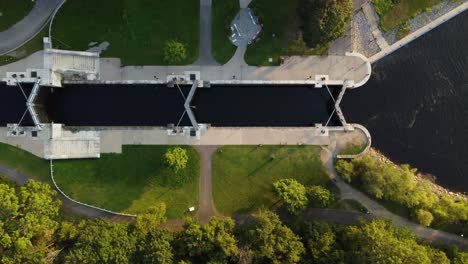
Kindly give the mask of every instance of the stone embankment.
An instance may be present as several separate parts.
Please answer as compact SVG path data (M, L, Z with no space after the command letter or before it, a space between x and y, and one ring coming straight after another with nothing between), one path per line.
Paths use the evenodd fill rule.
M445 194L450 196L453 198L458 199L462 199L466 201L468 201L468 195L464 193L454 192L450 191L434 182L435 178L436 177L429 175L420 173L416 173L416 180L418 181L422 181L424 180L430 182L430 185L432 189L436 194L440 195ZM377 150L373 148L371 148L369 152L368 152L370 156L376 157L379 161L397 166L398 165L383 154Z

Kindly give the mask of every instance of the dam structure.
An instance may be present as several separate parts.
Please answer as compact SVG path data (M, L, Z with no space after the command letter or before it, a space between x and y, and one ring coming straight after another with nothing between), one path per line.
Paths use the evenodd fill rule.
M347 123L340 104L347 90L362 86L370 78L371 70L369 61L363 55L350 53L345 56L307 57L290 57L279 67L260 67L228 64L221 66L133 66L121 67L115 59L101 59L98 53L70 51L52 49L49 40L45 38L43 51L33 55L39 57L24 70L21 63L0 67L0 73L4 76L0 83L0 97L5 103L0 106L0 142L19 147L45 159L99 158L101 153L122 153L122 145L164 145L329 145L333 136L360 130L370 145L370 135L363 126Z

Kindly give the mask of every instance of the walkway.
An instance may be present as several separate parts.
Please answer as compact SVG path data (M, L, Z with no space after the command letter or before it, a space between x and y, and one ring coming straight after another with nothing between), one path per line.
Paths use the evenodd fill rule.
M199 201L199 205L197 217L202 223L206 223L210 221L211 217L217 214L214 204L212 193L212 159L213 155L220 146L197 146L195 147L198 152L200 156L200 178Z
M366 18L369 24L371 32L378 45L381 50L388 48L389 46L382 33L378 25L379 18L372 5L369 1L362 5L362 8Z
M200 0L200 33L199 56L195 64L198 65L219 65L214 59L211 52L212 50L212 45L211 41L212 37L212 32L211 28L212 24L212 0Z
M33 8L29 14L22 20L7 30L0 33L0 55L8 53L21 46L37 35L42 29L47 22L54 11L64 0L37 0Z
M386 56L390 54L409 43L414 40L433 29L461 13L468 10L468 2L465 2L447 13L441 16L430 23L410 34L398 41L391 45L383 49L378 53L369 58L370 62L374 63Z
M367 208L372 215L378 217L392 220L398 226L403 226L409 228L418 236L433 243L455 244L464 250L468 249L468 240L465 239L457 235L434 229L421 226L407 219L392 213L375 201L346 183L338 176L333 164L334 157L337 153L337 140L333 139L334 135L330 135L332 141L328 148L322 149L321 158L322 162L330 177L335 183L340 190L341 195L341 199L352 199L357 201Z

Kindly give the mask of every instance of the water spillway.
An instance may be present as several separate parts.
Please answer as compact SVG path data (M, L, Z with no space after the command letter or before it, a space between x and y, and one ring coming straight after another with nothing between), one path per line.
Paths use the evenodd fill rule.
M71 126L164 126L178 123L182 126L191 126L190 120L184 112L184 102L191 86L171 87L165 85L143 84L66 84L63 88L55 89L42 87L41 96L42 103L50 121ZM237 86L213 85L209 88L198 88L191 104L194 113L199 123L206 123L215 126L235 126L239 127L256 126L291 127L312 126L317 123L325 124L333 112L333 100L326 88L317 89L310 86L304 86L241 85ZM18 87L8 87L4 84L0 84L0 97L9 104L1 107L0 125L4 126L8 123L17 123L23 113L25 105L24 97ZM340 125L334 116L328 125ZM339 90L331 88L334 94Z

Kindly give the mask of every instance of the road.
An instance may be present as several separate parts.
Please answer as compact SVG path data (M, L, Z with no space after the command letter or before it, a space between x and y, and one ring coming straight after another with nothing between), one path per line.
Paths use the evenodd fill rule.
M24 18L6 31L0 32L0 55L8 53L21 46L37 35L42 29L44 25L48 22L50 17L54 11L64 0L37 0L33 8L29 14Z

